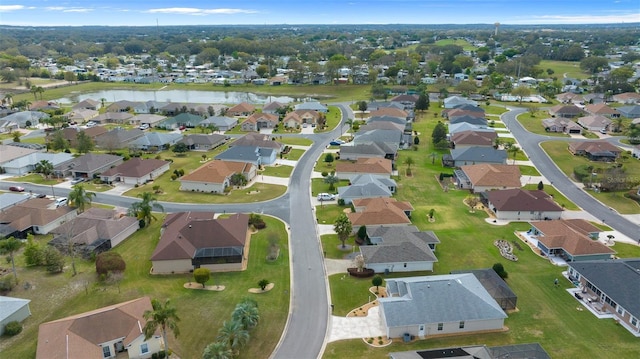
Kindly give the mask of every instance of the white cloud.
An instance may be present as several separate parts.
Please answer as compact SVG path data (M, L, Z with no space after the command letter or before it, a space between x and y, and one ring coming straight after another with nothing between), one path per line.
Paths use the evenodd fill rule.
M172 14L202 16L204 15L219 14L246 14L257 13L257 11L246 9L219 8L213 9L187 8L177 8L166 8L150 9L145 12L152 13Z
M83 13L92 12L93 10L94 9L84 8L71 8L63 10L63 12L70 13Z
M571 15L573 16L552 15L534 16L530 18L523 18L513 21L507 22L510 24L601 24L632 23L636 23L640 17L640 13L633 13L635 14L597 15Z
M0 12L9 12L13 11L22 10L26 8L22 5L0 5Z

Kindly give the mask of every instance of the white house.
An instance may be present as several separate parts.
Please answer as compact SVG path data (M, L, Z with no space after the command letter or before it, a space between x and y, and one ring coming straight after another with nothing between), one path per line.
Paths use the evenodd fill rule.
M31 315L29 304L30 300L26 299L16 298L12 297L0 296L0 334L1 336L4 332L6 324L14 321L21 322Z

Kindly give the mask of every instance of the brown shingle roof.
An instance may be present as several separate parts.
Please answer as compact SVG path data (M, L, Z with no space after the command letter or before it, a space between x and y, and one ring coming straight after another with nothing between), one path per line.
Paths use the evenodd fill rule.
M604 103L599 103L601 104L590 104L585 106L585 110L590 113L594 114L605 115L609 115L618 114L620 113L616 110L611 108Z
M387 107L382 107L377 110L370 112L369 116L372 117L381 116L385 116L396 117L405 119L408 115L409 114L405 111L397 108Z
M118 174L125 177L132 177L137 178L142 177L168 164L167 161L152 159L143 159L136 157L106 171L101 174L103 176L112 176Z
M461 169L469 179L474 186L489 186L512 187L521 187L520 178L521 174L518 166L498 164L479 164L477 165L469 165L461 166Z
M220 160L216 160L207 163L190 173L180 178L180 181L205 182L208 183L223 183L225 179L236 173L242 174L249 171L254 164L242 162L236 162Z
M548 211L562 211L562 208L553 201L553 198L543 191L537 190L508 189L506 190L498 190L487 192L487 196L490 203L499 211L537 211L541 212Z
M621 149L605 141L585 141L583 142L572 142L568 145L571 152L575 153L580 151L584 151L586 153L592 153L603 152L607 151L618 155L621 151Z
M163 224L163 232L159 242L151 258L152 261L159 260L191 259L195 254L196 250L203 248L208 248L238 246L244 246L247 234L249 216L245 214L235 214L230 217L222 219L214 219L214 212L181 212L168 215Z
M451 138L451 141L456 145L466 145L489 146L493 146L494 141L497 137L497 133L495 132L473 131L469 130L470 131L463 131L455 133Z
M577 228L586 226L585 224L567 223L563 220L554 220L550 221L542 221L531 224L543 234L538 236L538 240L544 244L548 249L561 248L567 252L574 256L598 254L611 254L616 253L612 249L597 241L591 239L584 234ZM590 226L589 222L585 223Z
M405 211L412 211L414 207L408 202L399 202L392 198L364 198L362 199L354 199L352 202L356 209L356 213L346 213L349 219L354 227L363 225L406 224L412 223L405 213Z
M242 102L242 103L236 105L228 109L227 112L228 114L239 113L247 113L255 111L255 106L252 105L246 102Z
M153 309L149 297L144 297L133 300L105 307L92 311L41 324L39 327L36 359L94 358L102 358L102 348L98 345L120 338L124 338L123 343L125 347L135 339L144 335L141 329L147 323L143 317L144 311Z
M54 201L46 198L39 198L37 199L31 199L25 202L16 205L0 212L0 223L7 224L17 231L23 231L33 226L43 226L55 221L57 219L66 215L70 212L76 211L74 207L62 206L55 208Z
M336 172L341 173L361 173L384 174L392 174L392 161L388 159L384 158L358 158L355 162L347 161L341 161L336 164Z
M256 123L259 121L268 121L277 123L279 119L278 115L276 115L268 113L254 113L246 119L243 123Z

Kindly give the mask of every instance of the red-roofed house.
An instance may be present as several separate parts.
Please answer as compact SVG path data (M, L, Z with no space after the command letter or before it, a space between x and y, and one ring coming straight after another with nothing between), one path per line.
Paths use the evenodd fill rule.
M368 157L361 157L354 161L339 161L336 165L336 176L341 179L351 180L358 175L369 174L377 177L390 178L392 172L392 161L386 158Z
M227 116L248 116L254 112L255 110L255 106L245 102L236 105L228 109L225 114Z
M108 183L121 182L128 184L143 184L158 177L170 169L170 162L161 160L151 159L143 159L135 157L100 174L101 181Z
M569 262L591 260L608 259L616 252L597 240L599 229L588 222L583 220L578 219L569 221L561 220L531 222L532 227L529 232L532 236L538 240L538 247L545 256L559 256Z
M225 189L231 185L231 179L234 174L242 174L248 182L255 178L257 169L255 165L245 162L240 162L219 160L215 160L207 163L190 173L180 178L181 190L211 193L224 193Z

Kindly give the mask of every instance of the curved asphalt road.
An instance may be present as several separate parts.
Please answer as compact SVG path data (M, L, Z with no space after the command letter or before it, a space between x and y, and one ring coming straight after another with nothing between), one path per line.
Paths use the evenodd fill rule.
M290 238L291 292L290 309L287 323L279 343L271 358L278 359L303 358L320 358L324 349L330 315L329 310L329 293L322 252L317 231L315 210L311 204L310 195L311 174L315 163L331 140L343 133L346 119L353 116L348 104L337 104L343 114L338 127L327 133L302 136L314 140L312 147L301 157L292 173L286 194L274 200L250 204L195 204L160 202L166 212L193 211L240 212L250 212L263 213L277 217L290 224ZM94 202L128 208L140 199L104 193L97 193ZM62 188L25 183L20 185L28 191L58 196L67 196L70 190ZM5 190L14 183L3 182L0 186Z
M563 173L543 150L540 146L541 142L552 140L560 140L560 138L553 137L534 134L527 131L516 119L517 115L526 112L526 109L518 108L514 108L500 117L517 140L522 148L541 174L546 178L563 194L570 200L584 210L602 221L607 225L611 227L632 239L636 239L640 238L640 234L638 230L638 225L633 223L620 215L616 212L595 199L580 188Z

